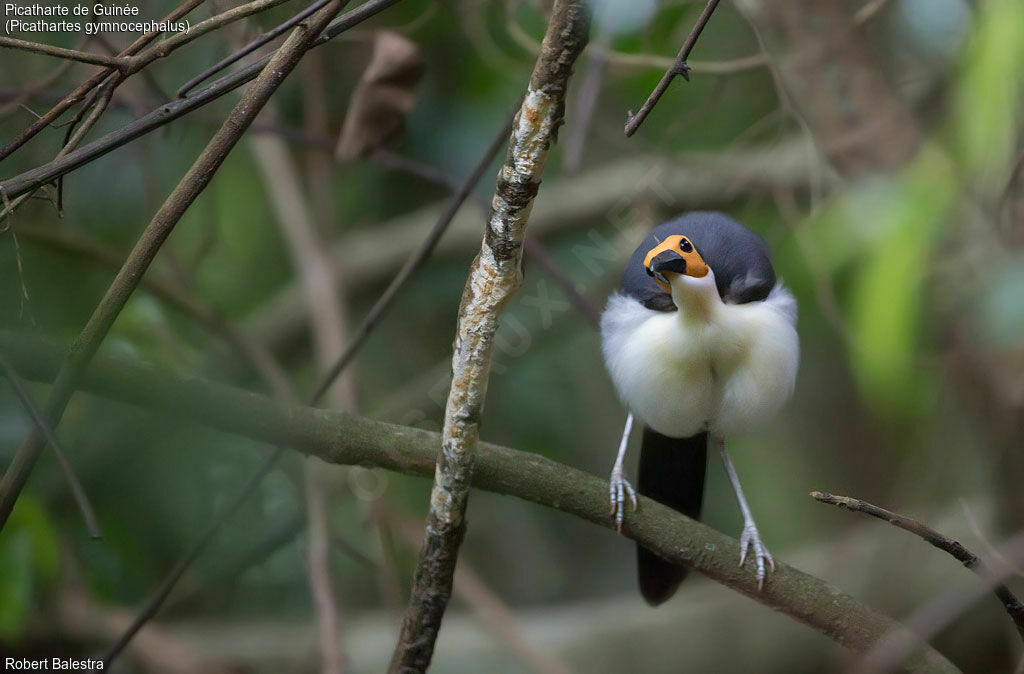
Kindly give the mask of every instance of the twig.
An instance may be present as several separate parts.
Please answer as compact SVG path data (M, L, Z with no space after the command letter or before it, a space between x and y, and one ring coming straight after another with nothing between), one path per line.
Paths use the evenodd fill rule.
M210 32L251 15L284 3L289 0L255 0L223 12L197 24L187 31L180 32L137 55L117 57L117 73L104 82L100 82L96 87L105 87L101 93L99 88L94 88L89 99L72 121L66 134L64 146L54 159L59 159L75 149L106 109L116 89L132 74L143 71L145 79L153 85L159 93L159 89L143 69L155 61L166 56L179 47ZM87 110L93 105L93 100L97 103L80 129L72 135L73 130ZM57 183L57 209L62 209L63 183L62 176ZM24 197L15 201L14 208L24 201ZM11 213L8 209L0 214L0 218Z
M180 98L185 97L188 92L217 73L253 52L282 34L297 23L319 9L328 0L319 0L288 20L253 40L237 51L213 65L188 81L177 90L175 97Z
M144 81L158 101L164 101L168 99L168 95L164 91L155 77L149 70L144 69L139 73ZM116 55L118 51L117 47L102 33L98 33L91 37L107 50L108 55ZM145 110L139 110L136 105L134 108L136 116L144 114Z
M90 91L103 82L108 75L118 71L123 79L138 72L155 61L166 56L179 47L233 22L283 3L289 0L254 0L248 3L231 9L192 26L190 30L177 33L143 52L137 53L161 33L154 30L143 36L116 57L97 57L95 58L114 58L113 66L95 75L81 85L5 147L0 150L0 161L17 149L75 103L79 101ZM172 23L199 4L202 0L191 0L163 20ZM111 86L115 87L123 80L119 80Z
M665 73L653 91L638 112L634 114L631 111L624 129L625 134L628 138L633 135L649 114L676 76L681 76L685 79L689 80L689 68L686 62L700 35L721 0L709 0L680 50L673 64Z
M52 388L45 415L53 426L58 423L83 373L163 243L187 209L209 183L227 155L255 117L327 24L340 11L342 0L334 0L306 23L301 24L276 53L252 86L247 90L218 131L145 229L128 258L70 350ZM43 436L34 429L23 442L0 482L0 529L4 525L42 449Z
M188 113L200 108L252 80L259 74L272 58L268 55L231 74L219 79L186 98L173 101L159 107L148 114L66 155L0 183L0 187L11 197L19 196L82 166L119 147L171 122ZM324 30L313 46L318 47L401 0L368 0L362 4L343 15ZM74 102L84 99L84 92ZM4 156L0 150L0 160Z
M116 89L124 80L124 76L118 75L110 79L105 88L95 90L98 94L91 110L80 127L75 129L79 118L76 114L75 120L68 129L64 145L57 156L62 156L71 151L78 146L85 136L95 125L106 110ZM63 176L57 180L57 212L63 212ZM88 104L82 108L81 112L85 112L90 109Z
M76 88L63 99L6 145L0 149L0 160L4 159L53 122L68 109L82 100L94 88L105 80L115 69L107 68L91 77ZM119 57L132 56L161 34L160 30L155 29L141 36L119 54ZM183 4L162 19L162 23L176 21L204 2L204 0L186 0Z
M4 356L0 355L0 369L6 377L16 396L44 436L47 442L52 448L70 489L74 500L82 516L91 539L101 539L102 535L93 507L81 483L54 433L15 370Z
M429 257L459 210L505 143L511 130L514 117L510 116L506 123L492 141L468 177L453 196L427 236L412 253L403 266L367 314L336 361L331 365L319 387L315 397L319 398L347 366L363 344L383 318L409 279L419 270Z
M13 112L21 107L24 102L30 100L36 93L44 90L65 74L76 62L68 60L64 60L49 73L38 80L30 83L7 103L0 107L0 119L5 118ZM78 43L76 48L80 49L88 44L89 37L84 37ZM61 96L56 99L60 100Z
M109 56L81 51L76 49L69 49L7 37L0 37L0 48L5 48L43 54L67 60L119 69L124 67L128 62L126 58L115 56Z
M767 56L761 52L753 55L722 61L687 61L687 68L689 73L712 76L721 76L732 75L766 67L769 63ZM639 54L610 51L608 55L608 62L610 66L627 67L641 67L656 68L664 70L672 68L675 63L674 59L653 54Z
M192 26L190 30L176 33L135 56L129 57L129 62L125 69L126 75L135 73L157 60L165 57L178 48L202 36L232 23L282 4L290 0L253 0L249 2L229 9ZM322 7L325 2L317 3ZM308 13L303 18L312 14Z
M859 499L815 491L810 495L818 501L865 514L884 520L895 526L918 536L935 547L948 553L978 575L985 576L987 572L984 563L976 556L959 543L943 535L918 521L884 509ZM997 583L993 588L995 594L1012 620L1020 636L1024 641L1024 606L1004 583Z
M446 409L443 437L431 499L425 537L409 603L389 671L396 674L426 671L450 593L457 556L464 532L464 516L479 434L479 427L491 364L492 343L503 307L521 283L522 243L532 203L538 189L548 151L562 122L566 90L572 66L587 41L589 9L582 0L556 0L543 46L532 74L526 96L514 121L505 164L500 171L482 248L472 266L463 295L452 362L453 378Z
M713 76L725 76L747 72L767 66L769 62L765 54L759 53L748 56L718 61L686 61L690 73ZM655 54L621 52L609 49L599 43L588 45L586 52L599 52L611 67L652 68L662 70L674 67L675 59ZM506 27L511 38L527 51L535 54L539 52L540 44L524 30L514 19L511 13L506 13Z
M440 435L419 429L388 424L342 412L332 412L309 407L283 406L266 397L192 376L167 372L127 357L99 355L85 375L82 388L102 396L262 442L284 444L332 463L369 466L429 478L435 471ZM652 500L641 497L641 508L628 514L627 536L669 560L686 564L715 581L779 611L854 650L864 652L899 624L819 579L779 562L771 582L759 593L755 577L736 565L739 542ZM533 453L518 451L482 441L478 445L472 486L551 507L613 531L615 524L607 516L607 480ZM62 347L49 340L0 330L0 348L26 379L49 381L60 366ZM916 654L910 670L920 672L956 672L954 667L927 645Z

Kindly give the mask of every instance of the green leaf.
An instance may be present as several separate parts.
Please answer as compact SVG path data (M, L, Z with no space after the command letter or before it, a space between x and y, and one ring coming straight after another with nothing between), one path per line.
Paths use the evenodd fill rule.
M924 291L923 283L932 247L948 215L956 194L955 176L947 158L932 148L925 148L886 197L865 205L859 214L880 234L869 245L855 252L858 264L853 285L849 320L853 339L852 358L855 376L868 405L879 415L892 417L916 412L929 388L925 375L914 365L920 351L920 328Z
M963 60L964 68L956 91L955 110L951 115L958 163L975 179L977 191L989 196L997 195L1005 184L1005 177L1014 157L1024 83L1024 4L1018 0L992 0L981 5L977 28Z

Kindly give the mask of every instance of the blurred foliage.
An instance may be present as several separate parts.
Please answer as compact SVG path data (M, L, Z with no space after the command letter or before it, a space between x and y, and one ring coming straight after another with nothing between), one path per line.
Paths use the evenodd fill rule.
M801 371L795 399L769 430L735 441L735 459L768 546L781 558L819 549L823 576L900 616L965 573L906 536L871 528L879 549L855 570L846 566L841 530L857 521L811 502L811 488L851 494L931 520L962 498L982 498L1006 491L996 430L1020 428L1017 404L984 396L949 364L965 357L984 359L1008 377L1024 378L1024 257L993 216L1019 154L1024 102L1024 4L1016 0L978 2L893 0L866 29L889 74L926 129L927 145L901 173L847 185L824 167L787 194L728 186L703 202L663 205L655 185L606 185L629 200L628 220L647 226L689 208L722 208L764 236L775 252L776 269L800 301ZM89 395L78 395L58 430L101 519L105 541L89 541L52 456L45 454L0 541L0 651L51 646L93 653L98 644L52 627L56 606L74 578L99 605L136 608L263 458L266 447ZM0 236L0 327L71 340L104 292L114 272L88 257L39 244L29 231L44 227L104 244L124 255L237 98L229 96L71 174L64 183L64 211L57 214L50 193L20 209ZM538 41L544 30L543 2L402 3L323 49L330 133L338 132L351 94L369 58L373 25L393 27L422 46L427 64L416 107L394 149L458 181L469 171L526 83L534 58L511 25ZM484 437L604 475L610 468L624 415L604 372L597 335L529 258L524 288L507 309L485 414ZM667 156L683 165L693 157L779 147L806 127L781 104L768 68L674 84L634 139L621 136L625 112L643 102L662 71L610 64L587 133L581 175L640 156ZM582 522L505 498L476 493L472 500L464 558L516 612L574 610L565 623L593 621L602 603L634 598L632 545ZM295 277L263 182L243 141L178 226L151 271L246 328ZM443 414L454 319L474 245L433 258L409 286L353 365L360 413L437 431ZM305 533L300 531L272 553L239 569L233 562L278 527L296 519L302 499L284 472L272 474L183 581L182 598L165 616L169 624L230 625L267 617L308 627L312 612L304 563ZM339 601L354 632L393 612L387 588L404 598L416 552L393 528L373 526L380 503L347 481L336 486L333 531L375 561L394 551L395 576L375 571L340 549L333 561ZM149 292L137 293L102 348L125 351L151 363L265 392L266 387L208 332ZM386 229L395 219L447 197L439 185L367 160L331 169L335 216L321 232L332 243ZM607 636L624 657L645 658L645 671L676 671L691 651L761 649L780 658L771 671L821 671L843 657L822 645L781 655L758 632L792 629L774 613L744 615L745 603L729 620L739 633L691 643L684 633L660 646ZM615 52L672 56L690 29L701 3L651 0L640 3L604 2L597 23ZM541 241L566 274L598 306L616 285L624 258L585 260L577 247L622 237L611 214L559 223ZM1002 614L982 605L942 639L969 671L994 671L1012 656ZM720 7L694 53L695 61L727 60L756 54L759 41L730 2ZM168 93L229 50L224 39L199 40L150 68L157 83ZM740 522L724 473L712 457L704 519L735 535ZM44 56L4 51L0 90L37 82L57 64ZM425 512L428 482L386 474L386 505L416 518ZM58 151L64 129L49 130L0 165L2 179L46 162ZM0 466L8 462L28 426L16 398L0 384ZM276 353L302 396L316 379L307 337L282 344ZM394 271L387 268L345 286L352 324L363 317ZM576 178L563 169L565 139L579 117L571 102L560 144L553 149L539 201ZM282 126L302 130L304 105L302 69L276 96ZM681 593L678 621L703 610L728 591L695 583ZM991 514L984 527L996 540L1023 525L1020 513ZM113 106L90 138L119 127L137 114L131 106ZM32 119L18 108L0 119L0 138L7 140ZM123 100L154 106L153 92L133 77ZM253 19L265 29L295 11L289 3ZM90 70L77 65L51 88L62 95ZM148 17L168 12L173 0L139 1ZM490 171L473 196L486 203L493 188ZM26 36L71 47L75 36ZM935 575L917 575L910 562L939 566ZM962 325L970 334L965 348L950 336ZM298 159L321 150L296 142ZM639 621L670 620L653 611ZM27 103L37 113L49 99ZM479 203L465 206L483 220Z

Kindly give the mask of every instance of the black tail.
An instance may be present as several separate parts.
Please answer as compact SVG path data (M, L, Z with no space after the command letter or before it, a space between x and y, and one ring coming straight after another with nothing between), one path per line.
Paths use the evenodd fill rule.
M679 439L667 437L644 427L637 486L639 492L692 518L699 519L703 500L707 455L707 433ZM689 568L666 561L638 544L638 575L641 592L647 602L653 606L659 605L671 597L687 574Z

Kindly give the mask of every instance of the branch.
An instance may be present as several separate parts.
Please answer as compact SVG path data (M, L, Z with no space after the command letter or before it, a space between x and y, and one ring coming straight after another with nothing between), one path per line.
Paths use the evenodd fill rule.
M268 32L263 34L250 42L232 54L213 65L181 86L175 94L175 98L184 98L188 92L217 73L253 52L285 32L297 23L322 7L326 0L318 0L316 2Z
M627 229L633 222L627 215L627 205L648 197L666 213L697 208L721 208L742 196L776 187L801 189L827 169L809 149L805 140L793 137L776 145L718 153L688 153L669 156L646 155L626 158L544 186L547 197L535 203L531 215L530 236L540 239L571 228L589 227L603 236L609 230ZM340 238L333 251L348 287L388 278L402 264L435 223L444 205L437 203ZM296 339L307 321L297 283L284 285L243 327L256 340L275 350ZM479 215L466 208L457 215L435 250L434 257L449 256L480 246Z
M629 68L651 68L661 70L672 68L676 59L655 54L619 52L598 44L591 44L585 51L607 60L608 65ZM765 67L770 64L765 54L759 53L748 56L719 61L686 61L689 72L711 76L724 76L747 72ZM512 12L506 12L506 27L511 38L527 51L536 54L540 51L540 44L515 21ZM509 9L514 6L510 2Z
M628 138L633 135L658 102L676 76L681 76L685 79L689 80L689 68L686 62L689 55L718 5L720 0L708 0L707 4L680 50L672 66L668 69L641 108L635 115L631 112L624 129L625 134Z
M31 191L96 159L115 149L163 126L213 101L256 78L271 59L268 55L231 74L219 79L188 97L167 103L138 119L62 157L25 172L0 183L0 190L12 198ZM368 0L333 22L314 43L314 47L322 45L345 31L400 1L398 0ZM83 90L74 102L82 100L88 92ZM0 153L0 160L4 155L5 147ZM203 0L191 0L198 3ZM46 123L51 123L56 116Z
M451 591L458 551L465 531L464 518L490 369L493 341L504 306L522 282L522 244L533 200L537 193L548 152L563 121L566 89L572 66L587 41L589 10L583 0L556 0L548 29L523 102L513 124L505 164L500 170L481 251L473 262L461 302L452 366L452 386L448 397L441 447L430 503L425 536L407 610L389 670L394 673L424 672L428 666Z
M456 191L428 234L412 253L367 314L342 352L328 370L315 395L314 401L326 390L346 367L375 328L384 317L403 287L428 259L460 209L497 155L511 130L513 120L511 116L485 151L470 174Z
M46 410L46 417L53 427L58 424L81 376L164 242L187 209L209 183L228 154L265 104L342 6L342 0L334 0L306 23L300 24L275 54L252 86L247 90L218 131L145 229L128 258L68 353L55 381ZM0 530L4 525L42 450L45 437L34 427L22 444L0 482Z
M82 515L90 537L101 540L102 536L93 507L65 452L32 396L26 388L15 370L4 356L0 355L0 370L8 380L16 396L53 450L70 489L74 500Z
M0 149L0 162L53 122L63 113L77 103L82 101L88 93L101 83L110 75L117 71L113 68L106 68L91 77L75 89L46 113L6 145ZM155 29L143 35L121 52L118 56L123 57L134 55L163 32ZM176 21L204 2L204 0L187 0L183 4L162 19L161 23L167 23ZM8 192L9 196L16 196Z
M815 491L810 495L818 501L856 512L860 512L886 521L892 525L916 535L935 547L948 553L978 575L983 577L987 575L984 563L960 543L947 537L918 521L884 509L859 499ZM994 593L1013 621L1019 635L1024 639L1024 605L1003 582L993 586Z
M179 32L165 39L141 53L128 59L128 64L124 71L126 75L136 73L155 61L168 55L178 48L208 33L219 29L234 22L282 4L290 0L252 0L252 1L232 8L194 25L187 31Z
M377 467L424 478L433 475L440 438L438 433L380 422L346 413L299 406L283 406L266 397L196 377L169 373L127 357L99 355L83 377L82 388L102 396L270 444L283 444L332 463ZM650 499L641 496L641 508L628 514L625 535L669 560L688 565L717 582L781 612L856 651L863 653L891 630L904 631L898 623L820 580L778 561L771 581L759 593L754 575L738 566L739 542ZM535 454L483 442L477 444L473 487L535 502L614 531L614 522L607 515L607 480ZM60 366L62 347L47 339L0 330L0 349L27 379L49 381ZM925 647L908 668L917 672L956 672L956 668L931 648Z
M106 66L110 68L121 69L129 62L123 57L91 53L73 49L69 49L7 37L0 37L0 48L5 48L24 51L52 56L62 59L96 65Z

